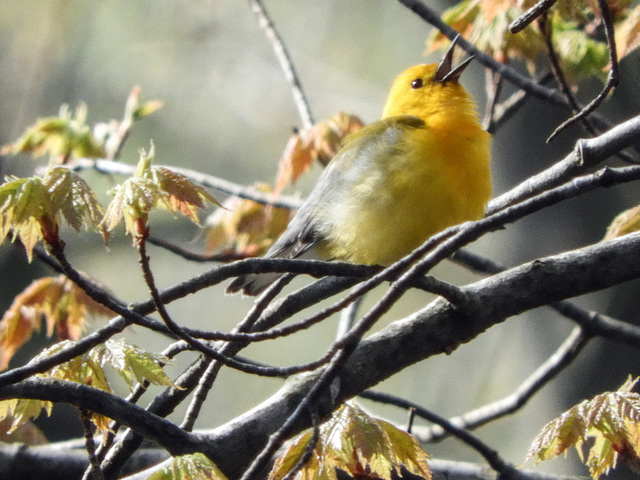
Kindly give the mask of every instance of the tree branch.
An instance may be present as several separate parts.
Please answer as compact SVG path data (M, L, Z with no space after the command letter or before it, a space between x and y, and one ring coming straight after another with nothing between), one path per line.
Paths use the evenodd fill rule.
M462 312L441 300L436 300L423 309L362 341L343 367L333 384L332 395L327 390L318 401L320 413L324 416L339 403L356 395L403 369L431 356L451 351L461 344L471 340L492 326L522 312L567 298L607 288L640 276L640 262L628 262L628 258L636 258L640 253L640 234L632 234L620 238L525 264L467 286L462 289L478 299L476 310ZM280 428L316 381L319 373L295 377L270 399L226 425L214 430L206 442L219 448L218 455L212 458L230 478L238 478L249 460L263 448L271 434ZM300 417L291 431L299 431L310 425L308 417Z
M311 128L314 123L310 108L300 81L287 50L274 25L264 7L261 0L249 0L250 5L252 10L257 17L260 25L271 44L274 51L285 76L291 87L292 92L295 104L297 108L304 128Z
M143 408L128 402L113 394L81 384L53 379L38 378L25 380L16 384L0 387L0 400L16 398L25 398L67 403L109 417L134 430L148 439L153 441L173 455L180 455L197 451L201 440L198 436L189 434L172 423L147 411Z

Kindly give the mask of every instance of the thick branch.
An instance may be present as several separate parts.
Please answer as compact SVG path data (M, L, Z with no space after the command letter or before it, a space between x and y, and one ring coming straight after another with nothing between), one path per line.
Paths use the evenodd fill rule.
M52 379L42 379L27 380L0 388L0 400L16 398L25 398L67 403L111 418L134 430L146 438L155 442L174 456L196 451L200 440L197 436L189 434L172 423L147 411L143 408L128 402L113 394L80 384Z
M344 367L332 388L333 399L328 391L318 409L324 414L331 410L336 404L354 396L407 367L431 356L451 351L461 344L471 340L492 326L501 323L508 317L557 301L610 287L640 276L640 262L629 262L628 258L636 258L640 253L640 234L634 234L610 241L528 263L474 283L462 289L475 301L468 303L469 309L463 312L440 300L436 300L420 311L389 326L361 343ZM232 478L238 477L249 461L262 449L271 434L279 429L318 377L306 374L289 380L287 384L271 398L232 422L215 430L207 444L216 446L220 450L214 460ZM299 431L311 425L308 416L297 425Z

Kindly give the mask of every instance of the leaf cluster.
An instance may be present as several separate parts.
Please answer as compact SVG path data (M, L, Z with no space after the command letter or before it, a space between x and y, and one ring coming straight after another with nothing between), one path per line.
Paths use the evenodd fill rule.
M176 387L162 368L169 362L165 356L149 352L119 340L110 339L87 352L67 362L57 365L47 372L38 376L42 378L50 378L88 385L107 392L114 393L104 367L109 366L118 373L131 390L136 383L146 382L156 385ZM28 399L12 399L0 401L0 420L11 419L9 434L30 420L38 417L43 409L50 416L53 404L47 401ZM64 340L46 349L33 358L32 362L48 357L70 346L71 341ZM93 413L92 420L100 432L106 436L109 429L109 419Z
M0 370L5 369L14 354L34 333L40 331L42 322L46 323L47 335L52 336L55 328L59 340L76 340L80 338L86 324L88 315L105 316L111 316L112 312L92 299L81 289L62 274L57 277L47 277L36 280L14 299L13 303L0 320Z
M383 479L390 480L401 474L403 469L427 479L431 479L431 472L427 463L429 457L414 437L382 420L371 417L355 404L351 402L343 405L334 412L330 419L320 426L319 438L308 461L301 467L299 480L336 480L336 469L340 469L355 478ZM287 476L302 459L312 439L313 432L306 432L295 438L282 456L277 459L269 476L269 480L281 480Z
M617 391L602 393L573 407L546 425L535 439L526 459L535 458L537 462L554 458L568 451L570 447L574 446L581 460L588 466L591 476L595 480L615 467L619 457L634 469L640 459L640 395L631 391L639 379L629 379ZM584 451L588 444L590 448L586 457Z
M135 174L110 191L114 197L106 210L102 224L107 231L111 231L124 219L126 232L132 235L135 243L137 238L145 238L148 234L147 225L150 212L156 208L162 208L174 214L180 213L186 216L194 222L199 224L197 209L204 208L204 201L219 205L217 201L207 190L180 174L163 167L151 167L155 152L153 143L148 153L141 151L140 158Z
M37 242L42 240L49 246L63 246L58 233L63 219L78 232L83 226L99 231L107 240L107 232L101 226L103 210L93 191L79 175L64 167L54 167L49 169L44 177L33 176L28 178L6 177L4 182L0 187L0 244L10 234L12 241L19 239L26 251L30 262Z

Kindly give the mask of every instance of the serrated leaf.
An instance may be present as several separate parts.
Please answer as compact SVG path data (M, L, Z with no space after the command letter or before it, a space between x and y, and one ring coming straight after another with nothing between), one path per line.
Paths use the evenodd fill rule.
M248 257L261 255L266 252L276 239L283 233L293 212L283 208L267 207L256 202L236 197L230 197L224 202L222 207L215 210L206 220L204 224L206 243L206 251L210 253L215 251L232 250ZM263 183L251 187L257 191L264 193L271 193L271 188Z
M348 403L339 408L330 419L320 427L320 438L309 463L303 467L298 478L306 480L336 480L335 468L340 469L357 478L375 478L391 480L396 475L400 475L403 467L412 473L431 480L431 472L427 464L428 456L413 437L384 421L371 417L354 404ZM279 480L285 477L299 461L311 436L311 433L304 433L294 440L283 455L275 461L268 480Z
M131 388L137 382L147 381L153 384L173 387L178 388L164 372L163 367L170 362L168 358L160 354L152 353L135 346L127 344L122 340L108 340L103 344L94 348L90 353L90 357L102 365L108 364L112 366Z
M553 32L552 39L556 53L560 59L563 72L568 81L575 84L582 79L594 76L602 81L606 80L605 69L609 62L608 48L606 44L593 38L580 28L578 24L560 19L558 15L553 16Z
M159 207L167 210L174 214L182 213L198 224L197 208L203 208L205 200L215 205L219 205L215 198L202 187L197 185L184 176L165 168L151 166L155 153L153 143L148 154L141 150L140 159L135 174L120 185L115 187L110 193L114 196L105 213L102 224L107 231L113 230L120 222L124 220L126 232L132 235L134 239L146 236L146 231L149 213L155 208Z
M277 196L288 183L295 183L300 176L309 169L314 162L318 161L326 166L340 148L345 137L363 127L363 122L356 116L343 112L339 112L332 117L316 124L309 129L293 135L287 144L279 165L274 192Z
M295 467L302 457L304 453L309 440L311 439L312 433L307 432L298 436L289 444L285 453L276 459L269 476L269 480L281 480ZM311 458L301 473L301 478L298 480L310 480L319 478L319 472L318 457L317 452Z
M85 124L86 118L86 105L80 104L73 116L67 105L63 105L57 117L41 118L32 126L15 142L3 147L0 153L5 154L15 154L23 152L31 152L34 157L39 157L47 153L58 163L65 163L72 158L103 158L105 153L102 143L94 137L91 129Z
M4 184L0 185L0 241L3 241L12 231L12 242L19 238L27 253L29 260L31 262L33 249L38 241L45 238L43 230L44 223L43 219L55 220L55 213L52 209L50 194L39 177L24 178L6 177ZM47 237L52 237L56 232L47 232ZM46 228L51 228L50 221L46 223Z
M0 321L0 369L5 369L13 355L34 333L40 330L42 321L46 322L48 335L51 336L56 328L59 340L68 339L77 340L83 331L88 316L109 316L113 314L107 308L91 299L87 294L63 275L58 277L47 277L33 281L30 286L17 296Z
M174 457L171 463L160 470L151 475L147 480L226 480L226 477L212 461L203 454L199 453L194 454Z
M575 406L545 426L534 442L527 456L527 460L535 457L537 462L553 458L564 452L573 445L579 453L581 459L589 468L591 476L595 480L615 467L619 456L633 466L640 460L640 445L638 431L640 420L640 395L630 391L638 380L628 379L617 391L600 394ZM587 443L591 445L585 461L582 449Z
M491 55L499 61L506 62L518 58L524 60L532 71L537 58L544 50L545 46L537 28L533 25L528 26L516 35L510 33L508 29L509 24L536 2L527 1L516 4L509 0L468 0L459 3L445 11L442 15L442 19L458 31L479 49ZM447 46L449 41L439 32L434 32L427 41L428 52Z
M161 367L168 362L167 358L161 355L147 352L137 347L126 344L123 340L116 340L110 339L87 352L68 361L54 367L49 371L36 376L83 384L111 393L112 389L105 373L104 367L109 364L117 371L131 388L135 381L141 382L146 380L153 384L178 388L167 376ZM44 407L49 415L53 403L30 400L13 399L0 402L0 419L11 418L12 431L32 418L37 418ZM64 340L44 350L34 357L30 362L37 362L69 346L72 342ZM90 418L103 435L108 432L110 420L104 416L93 413Z
M30 399L9 399L0 401L0 421L5 421L10 422L10 426L6 433L10 434L33 419L38 418L42 412L43 409L49 417L53 406L52 402Z
M88 185L76 174L63 167L56 167L49 170L43 179L37 176L26 178L6 177L4 182L0 187L0 244L11 233L12 241L19 239L22 243L31 262L34 246L41 240L50 245L61 245L58 233L63 217L76 231L83 225L96 229L100 229L102 209ZM106 238L106 232L101 230L102 235Z
M103 217L103 210L93 191L82 178L68 168L57 167L49 170L44 178L43 183L51 195L51 200L53 204L53 208L61 214L65 220L74 230L79 231L83 227L98 230ZM99 230L102 235L106 238L106 232Z
M527 460L536 456L536 463L546 460L554 458L564 453L572 446L578 445L578 442L583 439L585 430L585 422L583 418L579 413L583 405L579 405L574 407L543 427L542 431L538 434L527 456ZM579 454L582 459L582 450L577 448Z
M222 206L205 188L194 183L185 176L162 167L157 167L152 169L153 180L158 184L161 190L167 194L161 201L164 208L173 213L181 213L191 219L194 223L199 224L199 219L197 213L197 208L203 209L205 200L213 205Z

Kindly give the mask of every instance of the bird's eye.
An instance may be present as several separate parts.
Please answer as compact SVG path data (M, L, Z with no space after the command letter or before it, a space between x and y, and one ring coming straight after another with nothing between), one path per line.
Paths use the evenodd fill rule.
M414 89L419 89L423 87L423 81L421 78L417 78L411 82L411 88Z

